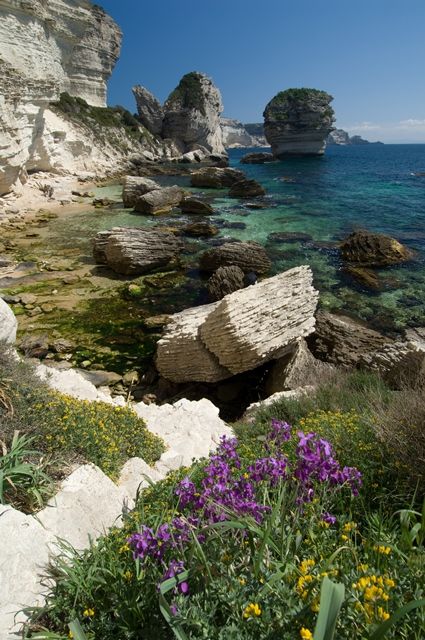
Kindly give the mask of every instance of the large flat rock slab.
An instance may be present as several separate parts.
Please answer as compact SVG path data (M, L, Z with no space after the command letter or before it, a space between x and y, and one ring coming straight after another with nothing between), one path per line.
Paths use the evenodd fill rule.
M200 328L208 316L217 307L216 303L188 309L172 316L163 337L157 343L156 365L162 376L178 383L194 381L215 382L230 377L231 373L219 364L217 357L206 348L199 336Z
M125 491L116 485L98 468L90 463L77 468L63 483L60 490L37 515L39 522L57 538L64 539L77 549L83 549L88 546L90 538L94 539L105 532L109 527L120 524L123 507L132 506Z
M216 448L222 435L232 436L232 429L219 417L219 409L212 403L205 398L198 401L181 400L172 405L166 404L160 406L141 403L134 405L134 409L139 416L144 419L149 430L163 439L169 448L154 467L161 473L165 473L172 469L191 464L193 459L205 457Z
M299 338L307 336L313 332L315 324L314 315L319 293L313 288L311 268L302 265L227 296L211 311L200 329L200 336L209 351L216 355L221 365L235 374L253 369L270 360L282 357L295 343Z
M49 559L49 544L54 542L52 534L44 529L32 516L28 516L10 507L0 505L0 639L5 640L12 640L21 636L16 635L21 625L27 618L21 613L14 615L23 607L39 605L43 604L45 588L41 585L40 576L44 572Z

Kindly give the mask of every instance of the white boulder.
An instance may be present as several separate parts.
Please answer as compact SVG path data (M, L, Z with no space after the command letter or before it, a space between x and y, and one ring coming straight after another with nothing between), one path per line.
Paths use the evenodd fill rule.
M14 314L11 309L1 297L0 300L0 342L4 341L9 344L13 344L16 339L17 324L17 320Z

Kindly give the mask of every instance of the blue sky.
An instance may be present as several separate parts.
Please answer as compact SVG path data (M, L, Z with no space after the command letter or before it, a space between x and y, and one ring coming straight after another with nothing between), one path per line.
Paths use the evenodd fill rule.
M164 101L184 73L194 70L206 72L221 90L225 108L224 115L246 122L261 122L265 104L279 91L291 87L313 87L325 90L333 95L338 126L373 140L379 139L388 142L425 142L425 0L261 0L97 0L120 25L124 33L122 53L109 85L109 103L123 105L135 112L131 89L134 84L143 85Z

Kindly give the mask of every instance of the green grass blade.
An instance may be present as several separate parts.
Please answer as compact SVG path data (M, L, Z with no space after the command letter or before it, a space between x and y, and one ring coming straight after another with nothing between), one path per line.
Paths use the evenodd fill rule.
M413 601L396 610L394 614L388 620L381 624L371 637L370 640L380 640L385 637L388 630L395 624L405 615L414 609L419 608L425 606L425 599Z
M314 633L314 640L332 640L334 636L338 615L344 601L345 593L345 588L343 584L339 583L333 583L329 578L325 577L322 583L320 601L319 615L317 621Z
M186 570L177 575L162 582L159 587L159 607L164 618L178 640L189 640L180 625L175 622L173 614L169 605L164 596L168 592L187 580L189 576L189 572Z
M82 628L80 623L78 619L74 619L73 621L68 624L70 630L73 635L74 640L88 640L88 639L85 633Z

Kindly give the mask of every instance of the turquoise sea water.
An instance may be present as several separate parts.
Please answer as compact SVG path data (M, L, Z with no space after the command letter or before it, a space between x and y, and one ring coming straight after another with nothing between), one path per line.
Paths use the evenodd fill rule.
M262 183L267 192L265 209L255 210L246 207L246 202L227 198L227 191L204 190L217 212L210 219L220 227L220 236L244 240L256 240L264 244L272 259L275 273L300 264L311 264L314 273L315 283L321 293L320 303L322 307L342 310L370 322L378 329L389 331L425 324L425 177L413 175L425 170L425 145L372 145L347 147L329 147L322 158L293 159L262 165L239 165L239 159L250 150L230 150L231 164ZM336 243L357 227L390 234L415 251L415 258L406 264L377 271L384 285L380 291L368 290L343 272ZM193 222L195 217L176 213L163 217L145 217L120 208L120 186L98 189L100 195L111 195L117 199L117 208L80 214L61 221L55 242L79 244L89 250L88 239L99 230L119 226L154 226L160 224L171 225L182 222ZM174 290L172 308L168 308L166 297L162 299L157 312L174 311L206 301L204 283L197 269L197 252L209 247L211 240L191 240L193 251L187 255L187 283L179 292ZM311 237L300 241L277 242L268 238L274 232L301 232ZM169 177L160 179L163 183L189 185L189 177Z

